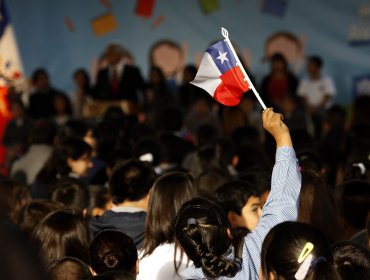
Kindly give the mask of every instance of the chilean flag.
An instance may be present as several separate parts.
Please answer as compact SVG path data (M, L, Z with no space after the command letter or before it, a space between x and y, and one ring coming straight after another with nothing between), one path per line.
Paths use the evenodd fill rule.
M229 106L235 106L239 104L242 98L243 94L251 88L247 81L246 81L243 73L237 63L237 59L234 55L229 46L228 43L223 40L216 43L208 48L203 56L199 69L195 78L191 83L196 86L201 88L208 92L215 100L224 105Z

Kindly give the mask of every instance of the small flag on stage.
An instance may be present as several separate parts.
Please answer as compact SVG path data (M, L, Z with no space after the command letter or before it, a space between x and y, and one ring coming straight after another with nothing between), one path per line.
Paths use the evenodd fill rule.
M266 109L266 107L250 80L241 63L228 37L228 33L226 29L222 28L222 33L225 39L214 44L209 47L208 48L203 56L202 60L195 78L191 83L196 86L201 88L208 92L215 100L224 105L229 106L235 106L239 104L242 98L244 93L251 89L254 93L264 109Z

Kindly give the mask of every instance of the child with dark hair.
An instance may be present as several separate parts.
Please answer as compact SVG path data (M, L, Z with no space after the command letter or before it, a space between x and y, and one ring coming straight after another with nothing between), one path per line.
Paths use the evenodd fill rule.
M334 268L333 261L333 256L331 252L329 243L323 234L319 230L312 226L306 224L295 222L284 222L274 227L267 235L262 245L261 260L261 272L260 279L270 280L285 279L294 279L301 280L316 279L339 280Z
M57 210L61 210L64 206L64 205L58 202L54 202L44 199L34 199L24 207L22 209L20 212L17 223L20 229L25 233L30 236L37 225L41 220L49 214Z
M137 160L129 160L118 164L114 169L109 184L109 191L112 197L114 206L111 210L106 211L101 217L93 217L90 222L91 228L93 235L102 230L107 229L116 229L125 233L133 239L138 249L142 247L148 201L149 191L154 180L155 175L152 168L148 165Z
M47 271L50 280L90 280L93 276L87 264L76 258L72 257L65 257L55 261L48 266Z
M288 128L283 122L280 114L274 113L270 107L263 112L262 116L264 128L272 134L277 143L276 162L273 172L271 192L262 213L261 218L256 228L244 238L237 236L231 237L228 221L221 207L216 204L204 199L194 199L184 204L179 211L175 224L176 239L188 256L194 263L195 267L191 267L183 272L182 276L187 279L197 279L227 277L237 279L258 279L260 264L260 254L263 240L269 230L277 224L289 220L295 220L297 216L297 207L301 181L297 163Z
M28 151L21 157L14 162L11 168L10 177L18 181L28 185L31 185L34 181L37 175L44 165L52 153L54 147L52 147L56 131L55 125L50 121L42 119L34 122L31 128L30 133L28 140L30 144Z
M337 210L334 203L331 191L319 174L312 170L302 169L302 184L299 202L298 221L309 224L318 228L325 234L331 244L342 240L345 238L343 229L339 222Z
M0 213L6 216L14 222L17 222L21 209L31 201L31 197L29 189L25 186L10 180L0 180Z
M89 200L87 208L87 214L91 217L99 216L103 215L106 211L111 209L113 205L112 203L112 199L109 193L108 189L103 186L96 185L92 185L87 188Z
M361 246L356 243L349 241L344 241L334 245L332 249L334 257L335 268L340 277L341 280L355 280L370 279L370 252L368 249Z
M66 177L61 179L57 181L51 194L51 200L55 202L59 202L63 204L67 209L75 210L81 213L86 214L87 207L88 203L88 193L85 185L80 179L70 177Z
M144 245L143 249L140 254L140 266L138 279L143 280L149 280L153 279L164 280L180 279L178 274L188 266L189 260L182 251L175 243L175 238L173 228L173 223L177 213L183 203L197 196L197 190L195 186L193 177L189 174L178 172L171 172L163 175L155 181L151 190L150 195L148 213L146 225Z
M232 181L222 185L220 188L218 188L215 194L215 200L223 209L227 217L231 227L242 227L247 229L250 231L254 230L258 223L261 215L261 204L260 195L257 189L251 184L247 182L243 181Z
M38 174L31 190L33 198L46 198L50 196L52 186L55 184L58 179L65 177L69 177L82 178L87 175L88 170L92 167L91 154L92 150L90 146L82 140L71 138L64 141L60 146L56 147L52 154L41 170Z
M117 271L130 273L135 278L138 270L138 256L135 244L131 238L122 232L114 230L103 230L96 235L92 241L89 248L89 253L92 269L98 274Z
M342 223L346 234L346 238L354 238L357 233L366 228L366 221L369 209L370 209L370 183L366 181L362 180L350 180L337 187L336 192L336 196Z
M251 166L243 171L239 176L239 179L247 182L252 185L257 189L260 194L261 202L261 206L262 208L265 204L267 200L269 194L271 190L271 173L267 172L264 168L256 166Z
M200 174L197 176L196 181L196 185L200 194L206 196L212 196L217 189L222 185L232 179L232 178L228 172L224 169L222 169L218 167L209 167L209 168L205 170Z
M75 214L70 211L62 210L58 210L45 217L35 228L32 235L32 240L39 251L39 256L43 263L47 265L54 261L66 256L75 257L86 263L89 263L88 253L89 237L90 236L87 224L82 215Z

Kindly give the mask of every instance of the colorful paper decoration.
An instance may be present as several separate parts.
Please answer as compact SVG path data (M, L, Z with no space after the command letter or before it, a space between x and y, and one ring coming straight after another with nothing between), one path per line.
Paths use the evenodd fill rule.
M137 0L136 10L135 11L136 15L142 17L147 18L151 18L154 10L156 0Z
M66 16L64 19L64 22L68 30L71 32L75 31L75 27L74 23L70 17Z
M166 18L164 15L160 15L162 16L157 17L152 24L152 29L154 29L160 26Z
M116 30L118 25L117 22L116 18L111 13L107 13L93 19L91 23L92 27L93 30L96 36L101 36L114 31Z
M221 6L220 5L219 0L198 0L198 2L202 10L205 14L210 14L219 10Z

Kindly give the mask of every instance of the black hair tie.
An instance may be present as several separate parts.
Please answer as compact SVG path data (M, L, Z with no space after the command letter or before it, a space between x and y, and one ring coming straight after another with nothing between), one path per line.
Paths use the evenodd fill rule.
M318 264L322 262L327 262L327 259L324 257L320 256L318 257L314 260L312 261L311 266L314 271L315 271Z
M242 270L242 266L243 260L240 258L236 258L235 257L234 262L238 268L238 271L241 271Z

